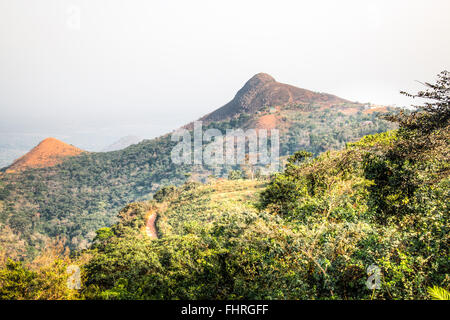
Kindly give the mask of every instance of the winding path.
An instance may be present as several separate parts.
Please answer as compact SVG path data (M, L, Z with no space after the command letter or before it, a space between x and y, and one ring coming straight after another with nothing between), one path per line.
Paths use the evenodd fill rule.
M148 236L152 239L157 239L158 237L156 227L156 223L155 225L157 214L156 210L153 210L149 212L149 215L147 219L146 224L145 230L147 235Z

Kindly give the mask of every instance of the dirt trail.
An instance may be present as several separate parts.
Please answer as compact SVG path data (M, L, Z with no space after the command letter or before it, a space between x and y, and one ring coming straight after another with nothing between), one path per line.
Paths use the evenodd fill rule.
M153 210L149 212L149 215L147 219L146 224L145 230L147 235L148 236L152 239L158 239L156 227L155 221L156 222L157 213L156 210Z

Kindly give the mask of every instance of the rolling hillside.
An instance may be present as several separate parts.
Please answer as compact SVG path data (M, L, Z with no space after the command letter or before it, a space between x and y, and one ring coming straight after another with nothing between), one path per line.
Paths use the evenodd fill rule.
M86 265L87 277L85 294L92 299L348 299L429 299L428 288L434 285L448 287L450 224L446 199L449 193L448 157L439 153L443 149L448 150L448 126L437 136L435 146L415 154L417 164L411 165L411 157L400 156L404 135L396 131L368 136L340 151L327 152L314 159L301 151L289 158L286 169L271 179L251 180L210 179L207 183L188 182L177 188L169 187L162 189L154 196L157 200L130 204L120 211L118 224L98 231L91 250L85 252L91 258ZM149 211L157 215L158 238L151 237L143 231ZM381 276L372 284L368 269L378 268ZM412 147L414 142L405 141Z
M116 216L109 215L116 222L96 230L88 250L73 251L71 256L64 252L63 242L57 237L33 260L26 251L27 235L31 239L40 236L37 232L19 236L12 223L0 225L0 299L104 299L108 300L137 299L250 299L373 300L448 299L450 222L448 203L449 194L450 120L448 88L450 83L448 71L440 73L437 85L427 84L429 90L420 92L412 97L432 97L436 102L411 113L390 114L386 118L400 125L398 129L366 136L340 150L326 151L315 157L311 152L300 150L287 157L283 170L269 177L260 175L243 178L233 170L228 179L209 176L204 183L195 182L195 174L179 186L167 185L155 192L152 199L127 204ZM79 279L81 291L66 287L66 267L74 264L82 267L83 277ZM66 217L55 221L56 227L72 225L79 228L90 226ZM37 171L29 170L26 178L32 185ZM57 166L46 168L63 168L66 162L74 166L74 157ZM10 188L2 188L2 198L8 200ZM7 256L17 260L28 258L25 263L9 260ZM162 139L152 147L166 145ZM127 165L136 165L136 159ZM92 213L84 218L94 218Z
M38 252L48 238L62 237L67 239L67 245L72 248L86 248L99 228L110 225L116 221L116 211L127 203L151 198L151 194L164 185L183 183L189 176L203 182L209 174L227 177L231 167L214 168L172 164L169 156L175 143L170 141L170 134L155 139L146 140L119 151L100 153L81 153L45 167L32 167L19 172L11 172L11 167L0 173L0 227L8 228L28 244L26 256ZM369 107L326 94L320 94L278 83L267 74L258 74L247 82L232 101L203 118L206 127L217 128L223 131L228 128L276 128L280 130L281 155L288 155L300 149L305 149L316 154L326 150L342 148L347 142L354 141L365 135L386 131L395 125L378 118L378 112L368 114Z

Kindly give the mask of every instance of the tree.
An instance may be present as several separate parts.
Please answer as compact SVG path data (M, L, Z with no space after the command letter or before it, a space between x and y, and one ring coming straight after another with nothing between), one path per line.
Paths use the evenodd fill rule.
M298 164L313 156L314 155L310 152L305 151L303 150L299 150L301 151L297 151L292 155L288 157L288 162L292 164Z
M176 188L174 185L168 185L170 186L165 186L158 190L153 196L154 199L158 202L162 202L173 195L175 194Z
M424 85L428 88L424 91L420 91L416 94L411 94L401 90L402 94L412 98L421 98L429 100L422 105L413 105L418 109L410 115L401 114L396 117L391 117L389 119L399 123L401 129L405 130L418 130L422 133L428 133L436 129L445 127L447 125L450 118L450 73L445 70L437 75L437 80L435 84L431 84L425 81Z
M417 98L427 99L423 105L413 105L417 109L411 113L401 112L397 115L388 115L383 118L398 123L400 140L392 155L397 157L404 158L414 161L424 159L424 157L431 158L435 156L444 156L440 159L448 159L448 152L445 154L441 154L440 150L442 146L446 146L449 135L450 103L450 73L447 71L442 71L437 77L436 83L432 84L425 82L426 90L420 91L416 94L412 94L402 91L401 93L414 99ZM427 153L431 150L437 150L432 154Z
M29 270L23 266L22 262L15 262L11 260L7 260L6 267L0 270L0 299L5 300L25 300L34 299L36 296L36 289L38 285L37 273Z
M243 177L243 172L240 170L231 170L228 175L228 179L231 180L235 180L242 179Z
M373 181L374 185L370 188L372 201L376 206L378 212L383 221L389 216L399 216L415 212L411 207L410 200L421 186L432 184L437 179L446 175L449 157L448 141L450 136L449 131L450 107L450 73L446 70L437 75L438 79L435 84L425 83L427 89L416 94L410 94L402 91L401 93L409 97L428 99L423 105L417 106L415 111L411 113L402 112L397 115L389 115L384 118L399 124L398 139L385 153L381 154L374 152L366 154L364 160L365 177ZM433 179L417 172L429 172L431 167L434 172Z

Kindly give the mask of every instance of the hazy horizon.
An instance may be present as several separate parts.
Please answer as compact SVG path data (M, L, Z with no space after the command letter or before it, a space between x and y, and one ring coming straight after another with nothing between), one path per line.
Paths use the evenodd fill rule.
M422 88L416 81L433 81L437 73L450 66L450 43L446 37L450 31L448 19L449 1L294 1L252 1L229 1L221 3L206 1L164 1L72 0L12 1L0 0L0 103L1 109L0 134L3 144L15 134L45 135L50 134L86 149L96 144L105 146L117 138L128 135L150 138L166 133L202 116L227 103L249 78L260 72L270 73L277 81L315 91L330 93L349 100L387 105L408 106L412 101L400 95L399 90L415 90Z

